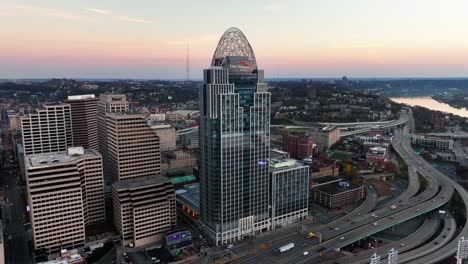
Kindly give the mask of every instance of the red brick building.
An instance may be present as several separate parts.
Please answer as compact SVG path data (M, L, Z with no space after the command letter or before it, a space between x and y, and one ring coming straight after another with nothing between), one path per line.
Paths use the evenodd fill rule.
M442 112L438 111L432 111L432 117L431 119L433 127L434 130L439 131L445 130L445 117Z
M306 135L302 134L283 134L283 150L290 153L291 158L301 160L305 158L309 158L312 157L315 143L313 139Z

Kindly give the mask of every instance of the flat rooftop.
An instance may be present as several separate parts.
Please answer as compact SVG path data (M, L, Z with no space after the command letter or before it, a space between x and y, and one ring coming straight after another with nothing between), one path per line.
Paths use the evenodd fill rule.
M90 99L94 99L95 97L95 95L93 94L88 94L84 95L76 95L68 96L67 100L77 100Z
M69 155L68 151L55 152L51 153L35 154L26 156L26 164L25 164L27 168L36 168L45 167L53 165L55 166L60 163L70 162L71 161L85 157L95 157L101 155L95 151L90 149L86 149L83 154L75 154Z
M285 158L283 159L270 159L269 164L270 170L271 172L275 172L287 170L289 169L303 167L307 166L309 165L305 165L301 162L297 160L289 158Z
M138 178L133 179L123 180L117 182L112 185L113 187L114 188L118 190L123 189L138 189L136 188L144 187L150 185L155 185L170 182L168 178L163 176L157 175L153 176L149 176Z
M337 177L331 176L326 176L318 178L312 178L311 180L314 184L319 185L325 184L331 182L341 181L342 179ZM313 173L312 176L313 177Z
M198 212L200 211L200 187L199 183L195 183L193 184L187 185L183 188L176 191L176 199L181 203L188 207L193 211Z
M333 195L352 190L354 190L361 187L359 185L353 184L349 181L341 180L342 181L337 181L326 184L324 184L311 188L325 193L326 193L330 195ZM345 182L349 184L349 186L347 187L343 187L339 186L340 182Z

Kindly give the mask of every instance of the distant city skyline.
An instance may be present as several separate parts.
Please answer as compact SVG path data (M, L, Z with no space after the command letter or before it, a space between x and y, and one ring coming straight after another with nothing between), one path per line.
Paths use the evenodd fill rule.
M256 51L259 66L267 71L266 78L338 78L345 75L351 78L438 77L468 77L468 17L464 14L468 7L468 1L454 0L444 6L437 0L389 1L356 0L347 2L335 0L249 1L223 2L208 0L194 2L186 0L169 2L108 0L100 1L17 0L0 2L0 14L3 26L0 35L0 79L17 78L103 78L162 79L186 79L186 48L190 46L190 79L202 80L201 71L207 67L219 38L226 28L233 26L240 28L245 34Z

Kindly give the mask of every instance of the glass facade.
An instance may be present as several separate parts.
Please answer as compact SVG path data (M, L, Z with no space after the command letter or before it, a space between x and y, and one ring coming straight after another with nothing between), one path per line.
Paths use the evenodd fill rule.
M200 211L201 221L217 244L223 244L231 242L270 228L269 209L269 168L266 162L269 158L270 148L270 103L271 97L263 80L263 71L257 69L254 54L244 35L238 30L229 29L221 39L213 58L211 68L204 71L204 84L200 92ZM231 43L230 39L236 39L235 43Z

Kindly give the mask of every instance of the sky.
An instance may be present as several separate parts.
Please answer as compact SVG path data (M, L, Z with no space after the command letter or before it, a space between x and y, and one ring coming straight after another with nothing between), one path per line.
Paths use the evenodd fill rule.
M264 69L266 77L335 78L346 76L351 78L400 77L468 77L468 0L238 0L234 1L202 0L0 0L0 79L15 78L124 78L147 79L185 79L187 46L190 50L190 79L202 79L202 69L209 67L212 55L223 32L230 27L237 27L242 30L253 47L259 67Z

